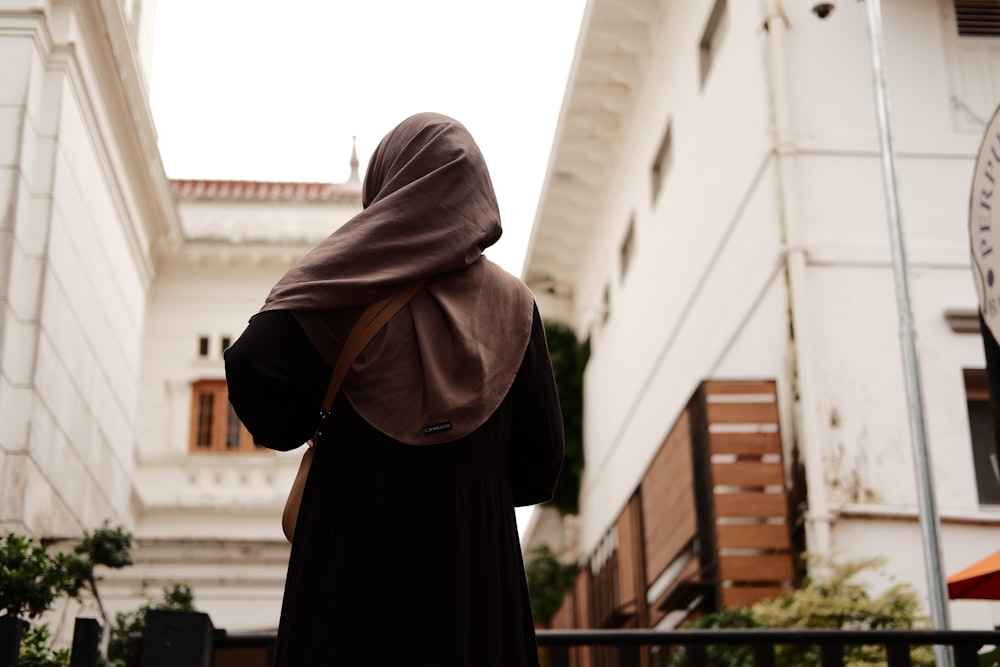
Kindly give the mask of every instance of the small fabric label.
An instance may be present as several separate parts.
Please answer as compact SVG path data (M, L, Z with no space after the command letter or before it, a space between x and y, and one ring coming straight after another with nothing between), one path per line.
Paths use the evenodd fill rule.
M450 421L446 421L440 423L432 424L424 427L423 431L425 435L431 435L439 432L448 431L452 429L452 425Z

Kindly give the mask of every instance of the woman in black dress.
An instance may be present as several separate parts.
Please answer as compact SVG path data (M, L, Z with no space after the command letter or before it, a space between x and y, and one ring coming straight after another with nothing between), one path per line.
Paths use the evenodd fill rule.
M280 450L296 448L312 437L328 381L348 331L365 306L418 279L428 282L358 355L333 404L332 413L316 444L296 523L276 646L276 667L327 667L333 665L521 666L539 663L513 507L549 500L563 456L562 420L542 325L529 289L481 255L500 235L499 211L486 165L473 139L459 122L438 114L419 114L404 121L384 138L370 160L364 183L364 210L316 247L274 286L263 307L225 356L231 403L257 444Z

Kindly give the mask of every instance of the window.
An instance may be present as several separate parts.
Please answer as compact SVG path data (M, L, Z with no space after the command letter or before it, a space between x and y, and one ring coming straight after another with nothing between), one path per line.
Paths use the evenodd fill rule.
M669 120L651 169L652 187L652 200L654 204L657 200L667 172L672 161L672 143L671 132L672 124Z
M225 380L200 380L192 385L190 452L248 452L261 451L253 443L249 433L239 420L228 400L228 392Z
M727 0L716 0L699 44L700 58L700 82L704 85L712 65L717 56L720 42L725 31L727 8Z
M1000 0L954 0L953 4L958 33L961 36L1000 36Z
M634 254L635 238L635 217L634 213L630 218L625 235L619 250L621 278L624 279Z
M206 336L200 336L198 340L198 357L207 357L209 353L209 338Z
M964 374L973 457L978 495L980 504L1000 504L1000 466L998 466L998 452L994 432L994 427L986 374L983 369L964 369Z
M220 354L224 356L226 350L231 344L231 337L227 336L223 336L221 339Z

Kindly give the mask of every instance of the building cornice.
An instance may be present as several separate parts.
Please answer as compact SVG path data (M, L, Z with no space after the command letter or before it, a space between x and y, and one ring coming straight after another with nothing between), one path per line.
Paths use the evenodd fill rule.
M126 191L133 195L135 207L126 217L135 228L128 233L133 250L142 258L150 277L158 256L162 251L178 247L181 239L181 227L157 145L157 137L148 98L148 93L135 45L120 3L116 0L77 0L74 5L96 80L86 82L100 91L99 95L110 121L107 127L99 127L100 132L107 134L104 144L117 147L122 161L118 168L110 170L119 200Z
M602 201L616 164L620 148L652 46L652 34L663 10L656 0L590 0L584 14L526 255L522 278L534 289L565 299L574 299L573 288L596 229Z

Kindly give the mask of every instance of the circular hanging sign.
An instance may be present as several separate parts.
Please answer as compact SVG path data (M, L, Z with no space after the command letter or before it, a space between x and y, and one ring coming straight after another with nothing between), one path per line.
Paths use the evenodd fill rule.
M1000 339L1000 182L1000 107L998 107L988 124L977 156L970 199L969 221L971 258L974 278L982 315L994 338Z

